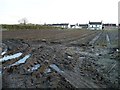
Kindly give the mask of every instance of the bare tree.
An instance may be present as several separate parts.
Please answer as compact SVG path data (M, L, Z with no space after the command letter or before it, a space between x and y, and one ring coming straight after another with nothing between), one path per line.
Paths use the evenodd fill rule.
M25 18L23 18L17 21L21 24L22 24L26 25L28 22L29 21Z

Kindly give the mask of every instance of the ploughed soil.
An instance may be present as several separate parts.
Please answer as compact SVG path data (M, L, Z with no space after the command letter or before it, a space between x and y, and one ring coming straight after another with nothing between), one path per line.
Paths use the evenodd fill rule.
M119 88L119 67L118 69L119 60L118 35L118 31L116 30L104 30L100 31L88 30L62 29L64 30L23 30L3 31L2 34L2 42L0 46L1 50L0 60L2 68L0 68L2 77L2 87L5 88ZM6 60L2 60L6 57L17 53L22 53L22 55L18 57ZM26 57L28 54L29 56L23 63L17 62L20 60Z

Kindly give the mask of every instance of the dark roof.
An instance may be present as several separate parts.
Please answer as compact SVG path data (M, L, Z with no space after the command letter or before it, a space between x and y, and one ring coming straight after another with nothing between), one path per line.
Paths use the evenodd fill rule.
M103 26L116 26L116 24L103 24Z
M46 24L49 26L68 26L70 24L68 23L63 23L59 24Z
M101 22L89 22L89 24L96 24L101 25L103 23Z
M76 25L70 25L71 27Z
M79 24L79 26L83 27L87 27L89 25L87 24Z
M51 24L54 26L65 26L70 24L67 23L63 23L59 24Z

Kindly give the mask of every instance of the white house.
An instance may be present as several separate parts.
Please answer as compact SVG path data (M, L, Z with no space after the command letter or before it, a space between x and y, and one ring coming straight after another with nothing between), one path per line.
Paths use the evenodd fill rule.
M103 28L102 21L100 22L90 22L89 20L88 29L93 30L102 30Z

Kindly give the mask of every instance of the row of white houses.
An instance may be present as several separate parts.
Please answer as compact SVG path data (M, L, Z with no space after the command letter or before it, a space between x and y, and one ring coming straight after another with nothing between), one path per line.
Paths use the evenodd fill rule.
M49 24L47 25L56 27L67 28L77 28L84 29L97 30L110 29L117 28L117 25L115 24L111 24L107 23L109 24L105 24L101 21L102 22L92 22L90 20L88 24L77 24L79 23L75 24L72 25L68 23L54 24Z

